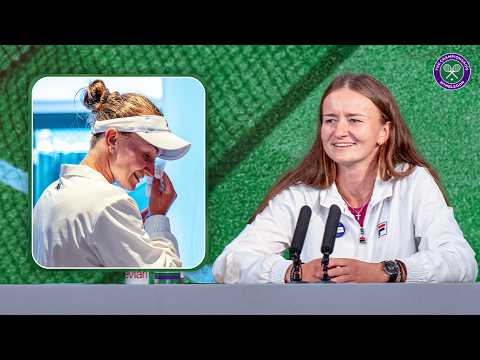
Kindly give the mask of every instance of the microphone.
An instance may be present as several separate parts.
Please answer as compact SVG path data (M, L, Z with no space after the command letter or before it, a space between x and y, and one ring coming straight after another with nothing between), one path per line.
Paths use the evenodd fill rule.
M331 282L327 272L328 271L329 255L333 252L336 236L339 220L340 220L341 212L340 208L335 204L330 207L327 219L323 239L321 249L321 251L323 254L322 262L324 274L323 275L322 282Z
M300 256L303 246L310 220L312 211L309 206L306 205L301 208L292 240L292 243L289 251L290 259L292 259L296 255Z
M289 250L289 256L291 260L293 260L294 271L294 275L295 281L301 281L301 263L300 256L308 228L312 212L311 208L306 205L301 208L292 240L291 246Z

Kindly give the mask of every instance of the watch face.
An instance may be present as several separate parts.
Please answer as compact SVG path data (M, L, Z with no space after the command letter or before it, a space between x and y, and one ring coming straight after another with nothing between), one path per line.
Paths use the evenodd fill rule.
M385 262L385 271L390 274L393 274L398 273L398 267L396 263L394 262Z

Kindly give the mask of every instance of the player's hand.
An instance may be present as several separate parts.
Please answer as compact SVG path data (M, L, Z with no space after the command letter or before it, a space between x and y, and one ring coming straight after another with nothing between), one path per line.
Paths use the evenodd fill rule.
M165 190L161 192L160 189L160 180L156 178L153 178L149 203L150 214L153 215L159 215L157 214L165 215L177 196L174 187L165 171L162 175L162 179L164 186Z
M318 282L322 280L323 274L323 267L321 261L323 259L319 258L303 264L301 265L302 271L302 281L307 282ZM290 282L290 272L293 266L292 264L287 270L285 278L285 282Z
M383 269L383 263L371 263L349 258L331 258L329 262L329 268L328 273L332 282L341 283L349 282L362 283L377 283L388 282L389 276Z
M354 259L342 258L329 258L328 275L331 281L336 283L353 282L361 283L364 282L388 282L388 276L383 270L383 265L380 263L370 263ZM302 281L307 282L318 282L322 280L323 276L323 270L322 259L318 258L306 263L302 264ZM290 271L292 266L290 266L287 271L285 278L285 282L289 282Z

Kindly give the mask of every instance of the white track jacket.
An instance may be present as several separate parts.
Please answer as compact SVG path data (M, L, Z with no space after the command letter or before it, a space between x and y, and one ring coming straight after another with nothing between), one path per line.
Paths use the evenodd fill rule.
M332 258L352 258L368 262L378 262L397 259L404 262L408 273L407 282L474 282L478 271L474 252L466 240L454 217L452 208L448 207L438 186L426 169L418 166L409 176L385 182L377 178L364 222L366 244L359 242L360 227L340 195L335 184L324 190L302 185L291 186L272 199L264 210L224 250L213 265L213 274L218 283L283 283L287 269L292 261L286 259L280 254L290 246L301 206L310 205L312 214L300 259L305 262L322 257L321 246L326 221L330 206L335 203L342 211Z

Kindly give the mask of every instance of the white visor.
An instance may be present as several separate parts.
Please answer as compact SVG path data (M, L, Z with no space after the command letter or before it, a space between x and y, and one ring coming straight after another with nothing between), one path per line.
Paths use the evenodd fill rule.
M149 143L162 150L158 157L167 160L175 160L184 156L190 148L191 144L183 139L173 134L169 128L166 120L163 116L149 115L143 115L99 121L95 122L92 128L92 134L104 133L108 128L114 128L121 132L134 132Z

